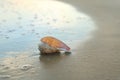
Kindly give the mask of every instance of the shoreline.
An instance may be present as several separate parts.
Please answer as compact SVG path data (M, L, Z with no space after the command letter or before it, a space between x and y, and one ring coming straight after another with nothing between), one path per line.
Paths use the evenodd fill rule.
M84 12L92 17L96 24L98 29L93 32L93 38L86 42L83 46L78 48L80 50L76 53L78 54L77 58L80 59L81 59L81 66L85 66L80 69L82 73L83 72L84 72L80 77L81 80L104 80L108 79L112 80L116 80L120 79L119 74L120 74L119 69L120 71L119 65L120 67L120 57L119 59L120 53L120 33L120 27L119 29L120 21L120 16L119 18L120 11L118 10L119 4L120 6L120 1L112 1L114 0L109 1L105 1L101 0L102 1L97 1L91 0L93 1L85 0L76 0L72 1L66 0L59 0L68 3L72 5L78 9L80 11Z
M1 71L0 76L0 80L2 79L9 80L41 80L120 80L120 29L119 24L120 26L120 10L119 12L120 1L106 0L108 1L98 0L91 0L93 1L85 0L59 0L69 4L70 4L77 8L78 9L77 13L79 11L84 13L94 20L95 24L97 28L96 30L92 30L89 35L91 35L90 38L92 35L92 38L86 39L88 36L83 39L86 31L88 28L93 29L90 27L86 28L79 23L82 23L80 18L78 23L78 27L74 27L67 32L67 33L61 34L64 37L60 36L60 32L64 33L64 29L59 30L55 28L55 33L53 29L49 28L49 23L47 23L47 28L52 32L45 31L43 31L47 29L44 27L38 28L33 25L30 24L30 26L35 28L30 29L30 34L27 34L26 29L24 30L24 26L25 28L27 27L23 25L21 30L19 31L21 27L17 28L19 30L14 31L19 33L21 37L14 40L15 35L13 38L7 37L6 41L12 40L12 45L8 45L2 46L1 47L7 50L9 52L3 55L8 55L4 57L1 56L0 60L0 69ZM71 54L65 53L67 54L61 53L61 55L49 56L45 56L39 55L39 52L37 44L39 43L38 40L44 32L44 37L47 33L51 35L53 31L56 37L60 38L60 40L63 39L62 41L68 41L68 44L66 43L69 47L69 42L71 46L72 45L71 49L75 49ZM71 15L67 15L69 14L75 11L76 11L76 9L72 11L72 9L69 13L69 8L64 9L67 11L66 15L69 18L64 20L70 21L68 20ZM54 11L59 11L59 9L55 8L58 5L54 5L54 6L50 8ZM34 0L30 0L31 5L29 5L29 7L34 6L32 7L36 6L33 4ZM72 33L74 28L76 32L80 32L82 33ZM52 16L50 20L55 21L54 19L54 15ZM82 24L86 24L90 20L86 19L88 20ZM36 9L41 4L37 3L39 4L34 8ZM26 33L22 34L21 33L22 29ZM75 17L74 14L71 19L72 21ZM36 14L35 19L31 18L36 22ZM66 30L67 31L68 31L70 24ZM20 17L16 20L21 20ZM61 5L58 7L60 8L63 6ZM38 11L38 16L42 11L39 13ZM56 12L61 14L61 10L60 12ZM25 3L30 3L25 1ZM24 11L24 7L22 5L23 9ZM91 22L90 25L88 24L87 25L91 26ZM68 40L72 38L73 40ZM74 44L74 40L75 41L76 44ZM78 45L77 47L73 45ZM23 1L22 4L25 0L21 0ZM78 20L75 19L75 21L78 21ZM80 25L82 28L79 28ZM17 37L19 36L16 33ZM64 35L69 35L70 36L66 36ZM61 18L59 15L57 16ZM24 21L24 17L23 15L23 19ZM30 17L34 17L34 16L30 16ZM40 17L40 21L42 16ZM13 23L15 23L14 21L13 19ZM80 43L78 42L76 41L80 41ZM47 7L49 8L48 4ZM64 8L60 9L63 10ZM11 30L8 31L11 32ZM26 8L25 11L27 10ZM46 18L45 21L47 20ZM42 28L43 30L40 29Z
M59 0L64 2L67 3L68 3L72 5L78 9L79 11L83 11L86 13L84 14L90 15L90 16L94 21L97 24L95 24L97 28L98 29L93 30L90 34L91 34L93 38L89 39L91 40L86 42L88 43L85 43L86 45L89 44L89 43L92 44L94 44L94 45L92 46L96 46L99 45L101 44L99 43L106 44L106 49L107 48L111 47L112 49L112 46L116 48L116 50L120 51L119 48L120 37L119 34L120 36L119 26L120 22L120 18L119 15L120 11L116 10L119 9L116 7L120 5L119 4L117 1L112 5L112 0L109 4L108 2L104 3L103 2L105 1L99 1L101 2L98 8L97 4L99 4L99 2L97 3L98 2L93 2L94 0L89 3L85 3L88 1L86 0L84 1L80 0L78 3L77 0L73 1L65 0ZM117 3L118 3L118 5L114 4ZM113 12L113 10L115 11L117 12ZM96 8L96 9L93 8L97 7ZM91 10L88 9L91 8ZM95 45L95 44L95 42L97 44ZM103 3L104 5L101 4ZM102 46L101 46L100 47L102 48ZM91 42L93 43L91 43L89 42ZM104 45L103 48L104 47L105 47ZM81 3L82 2L84 3ZM108 11L105 11L106 10ZM94 12L95 11L97 12Z

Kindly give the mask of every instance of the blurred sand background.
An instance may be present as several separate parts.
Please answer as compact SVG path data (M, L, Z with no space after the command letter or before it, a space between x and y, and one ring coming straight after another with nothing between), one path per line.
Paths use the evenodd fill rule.
M79 50L80 52L78 53L83 53L82 56L77 56L83 61L80 61L81 63L85 61L87 63L82 65L83 68L80 67L81 74L80 75L79 79L76 80L120 80L120 1L118 0L61 0L59 1L64 1L71 4L76 7L79 11L82 11L92 17L96 24L98 28L99 29L95 31L93 35L94 35L94 38L87 42L83 48Z

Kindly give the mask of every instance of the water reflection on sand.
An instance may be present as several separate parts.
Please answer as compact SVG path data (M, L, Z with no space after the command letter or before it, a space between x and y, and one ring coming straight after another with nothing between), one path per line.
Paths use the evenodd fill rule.
M78 11L72 6L68 4L57 1L51 0L52 1L47 0L43 1L39 0L31 0L27 1L23 0L3 0L5 1L0 1L0 38L0 59L1 57L0 66L0 79L22 80L26 80L30 79L37 80L39 79L44 80L52 77L53 76L49 76L55 74L57 69L61 67L57 67L60 66L64 69L68 69L65 66L70 64L68 60L71 55L66 55L64 54L52 56L40 56L39 58L38 44L41 37L48 36L48 35L53 36L63 41L70 46L74 54L76 47L76 43L84 41L86 38L90 37L90 32L95 29L94 24L94 23L90 17ZM50 71L53 70L53 72L54 73L50 74Z
M39 56L40 55L31 55L33 56L28 55L28 53L26 52L21 54L20 54L16 56L12 57L3 58L3 60L1 57L0 70L1 70L0 75L1 78L0 79L9 79L14 80L18 79L16 80L21 80L21 77L25 77L22 79L26 80L24 79L30 79L32 76L32 79L36 79L40 77L42 78L49 74L49 70L52 69L57 68L55 67L62 65L60 64L64 64L62 63L71 56L69 55L63 54L55 55L51 55L47 56L43 55ZM43 75L44 73L44 76ZM42 77L41 76L42 74Z

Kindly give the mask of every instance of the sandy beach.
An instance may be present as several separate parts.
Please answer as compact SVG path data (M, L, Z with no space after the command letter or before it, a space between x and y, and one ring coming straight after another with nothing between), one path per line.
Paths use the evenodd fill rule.
M1 16L0 23L0 37L1 35L0 44L0 80L120 80L120 23L120 0L105 0L107 1L101 0L59 0L58 2L50 1L43 2L35 0L31 0L28 2L23 0L19 1L15 0L9 1L11 0L5 0L4 2L0 1ZM71 54L65 54L50 56L43 56L39 55L38 45L40 38L47 35L51 35L61 39L67 44L71 47ZM77 48L74 43L74 42L77 42ZM90 36L90 38L87 37Z
M107 1L101 0L90 0L92 1L86 0L76 0L72 1L66 0L62 0L69 3L76 7L79 11L82 11L91 16L95 21L98 28L94 33L94 38L93 38L85 44L83 48L79 50L80 52L78 53L82 53L82 56L78 56L80 59L79 63L80 61L82 67L77 66L80 70L80 74L78 78L76 77L77 80L119 80L120 78L120 58L120 26L120 18L119 14L120 14L119 8L120 2L117 0L105 0ZM84 61L85 63L85 64L83 63Z

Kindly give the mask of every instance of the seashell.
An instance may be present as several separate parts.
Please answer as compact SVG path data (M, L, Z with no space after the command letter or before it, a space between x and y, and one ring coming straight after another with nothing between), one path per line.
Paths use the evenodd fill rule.
M61 52L56 48L52 47L45 43L43 43L39 44L39 46L40 54L44 55L45 54L59 54Z
M39 45L39 49L42 55L43 54L57 54L61 52L59 51L69 51L70 49L66 44L59 40L53 37L49 36L45 37L44 36L41 40L42 43Z
M62 49L68 51L71 49L63 42L53 37L49 36L46 37L42 38L41 40L42 42L47 44L52 47Z

